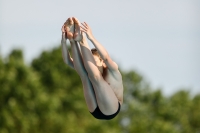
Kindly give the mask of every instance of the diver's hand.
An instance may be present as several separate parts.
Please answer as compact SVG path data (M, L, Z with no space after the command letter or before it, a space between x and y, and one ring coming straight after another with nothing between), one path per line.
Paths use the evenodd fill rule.
M94 39L94 35L93 37L92 31L88 24L85 22L80 24L83 24L81 25L80 25L81 31L84 32L89 40L93 40Z

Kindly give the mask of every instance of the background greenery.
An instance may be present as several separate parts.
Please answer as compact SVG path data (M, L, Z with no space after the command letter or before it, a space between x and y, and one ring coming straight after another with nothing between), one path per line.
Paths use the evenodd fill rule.
M84 99L81 81L77 73L65 64L62 59L60 46L51 50L42 52L40 56L34 59L30 65L24 64L23 51L15 49L8 56L4 58L0 56L0 133L135 133L200 133L200 93L192 97L188 91L181 90L168 97L164 96L160 89L153 89L144 79L141 75L134 71L125 71L121 70L123 76L124 86L124 103L120 112L117 117L109 121L96 120L89 112Z

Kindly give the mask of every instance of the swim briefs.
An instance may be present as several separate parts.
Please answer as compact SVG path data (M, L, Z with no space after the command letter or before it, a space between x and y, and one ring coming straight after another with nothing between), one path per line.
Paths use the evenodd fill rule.
M111 115L106 115L102 113L98 106L97 107L92 113L90 112L93 116L97 119L109 120L112 119L119 113L120 109L121 106L119 102L117 103L119 104L117 112Z

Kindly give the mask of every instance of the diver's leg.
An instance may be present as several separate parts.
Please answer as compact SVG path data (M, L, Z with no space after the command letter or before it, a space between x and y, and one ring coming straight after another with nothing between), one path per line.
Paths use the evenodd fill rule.
M83 85L84 96L86 101L87 106L90 112L93 112L97 106L96 98L95 95L93 87L88 77L87 71L85 69L80 51L78 44L76 41L72 41L71 39L70 44L71 42L71 47L73 59L74 69L76 70L80 77Z
M114 92L110 86L103 78L101 74L96 65L96 63L93 56L91 52L88 44L84 35L83 38L80 44L84 65L87 72L90 80L94 88L96 98L97 102L98 105L101 111L106 115L110 115L114 113L118 110L118 100Z
M72 18L68 18L63 27L62 28L62 32L63 32L61 44L62 44L62 53L64 62L70 66L70 67L74 68L79 75L81 79L83 86L84 95L86 102L88 108L90 112L94 111L97 106L97 104L94 92L93 87L88 77L87 73L83 64L82 58L78 44L75 40L74 42L74 34L77 41L78 38L79 40L82 35L81 33L80 35L80 29L78 26L79 30L76 30L78 25L77 20L75 24L74 23ZM71 46L73 60L71 57L67 48L66 43L66 38L69 39ZM75 34L74 32L75 30Z

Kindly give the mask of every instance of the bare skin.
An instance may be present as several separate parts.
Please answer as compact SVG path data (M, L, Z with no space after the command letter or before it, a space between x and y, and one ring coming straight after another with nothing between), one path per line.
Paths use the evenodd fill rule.
M65 25L63 25L62 30L62 38L61 42L62 48L62 53L64 62L72 68L76 70L76 71L79 75L81 79L83 86L84 95L86 102L88 108L90 112L93 112L94 110L97 106L97 104L95 96L93 87L88 77L87 71L85 69L79 47L78 48L78 43L71 38L75 38L74 37L74 35L71 37L70 41L72 53L73 59L71 57L68 50L67 50L65 34L67 34L68 31L65 30Z
M94 56L92 54L90 51L90 48L84 36L83 35L83 40L80 42L83 59L84 64L85 68L88 73L90 81L91 81L94 88L98 105L101 111L106 115L110 115L116 112L118 108L118 101L121 105L123 102L123 87L122 78L117 65L110 57L108 53L104 47L95 39L92 33L92 31L88 24L84 22L80 27L82 32L84 32L89 40L90 40L97 50L103 60L103 62L102 62Z
M73 39L74 29L74 23L72 19L73 18L68 18L64 24L64 30L63 28L64 32L65 30L66 36L64 36L70 40Z
M63 35L62 40L62 50L64 62L76 70L80 77L83 84L84 95L85 97L86 103L90 112L93 112L98 105L103 114L108 115L114 114L118 109L118 101L121 105L123 102L123 89L122 78L117 65L110 57L105 49L94 37L92 33L91 29L86 23L82 23L82 27L79 22L77 24L77 18L72 18L75 24L75 32L70 40L71 45L72 49L72 53L73 59L71 58L67 49L66 44L65 35ZM97 56L92 54L91 52L85 36L82 36L81 31L85 33L87 37L93 44L97 50L103 60L102 60ZM82 56L80 52L78 45L76 41L79 41L82 54ZM64 34L66 34L64 30Z
M72 17L73 23L74 21L75 28L74 37L73 35L74 40L79 42L80 41L82 40L82 33L80 29L80 23L78 19L74 17Z

